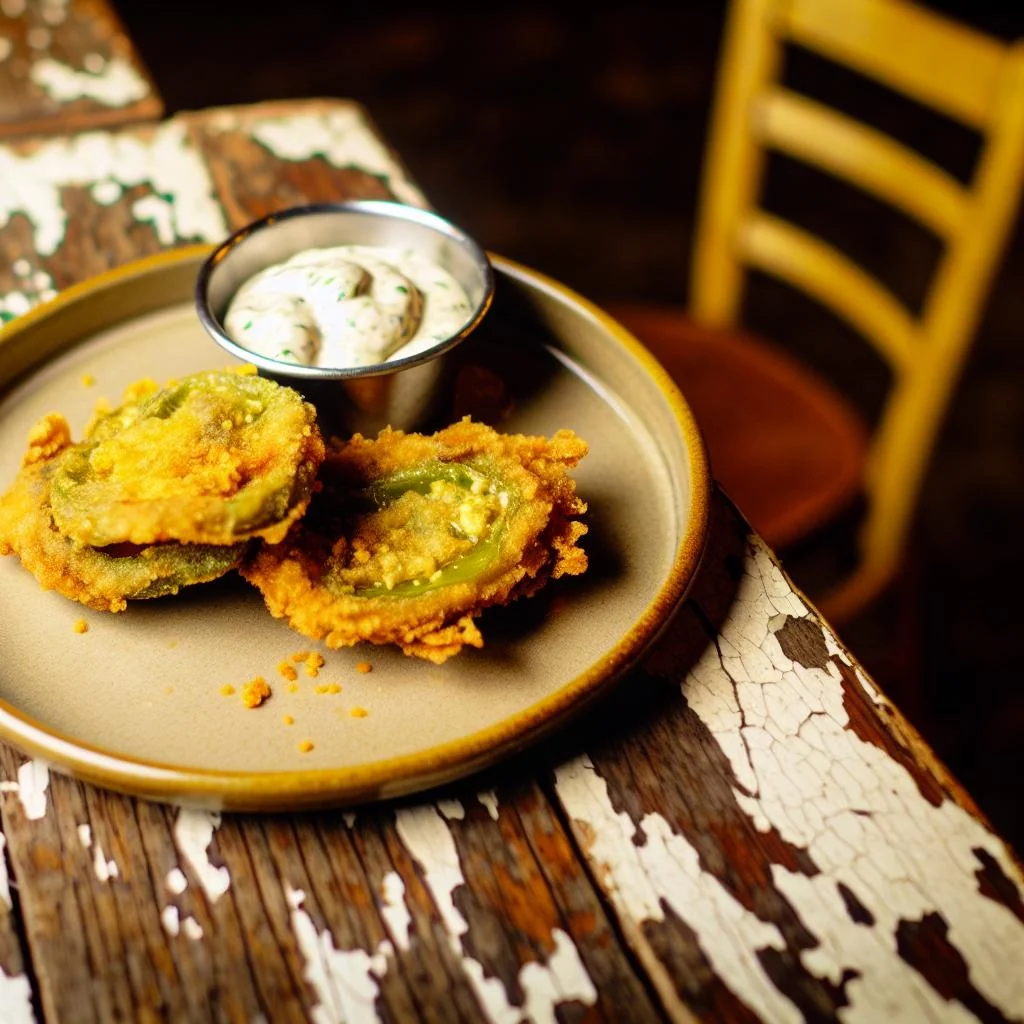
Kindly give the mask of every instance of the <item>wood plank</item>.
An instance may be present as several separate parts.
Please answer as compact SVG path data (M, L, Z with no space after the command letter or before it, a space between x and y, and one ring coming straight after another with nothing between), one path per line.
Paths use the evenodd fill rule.
M997 1019L1016 1018L1024 999L1021 979L994 966L1024 955L1023 878L1019 863L908 725L825 628L811 615L772 557L721 499L716 504L711 546L689 604L623 696L604 707L579 738L587 752L557 767L554 790L629 942L677 1020L695 1011L703 1019L890 1019L943 1019L960 1009Z
M152 80L108 0L17 0L0 5L0 137L74 131L159 119L164 107Z

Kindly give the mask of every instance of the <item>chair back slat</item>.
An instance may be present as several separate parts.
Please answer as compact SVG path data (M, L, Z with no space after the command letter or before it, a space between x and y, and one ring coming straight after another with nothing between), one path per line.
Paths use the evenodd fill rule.
M762 212L757 212L745 224L739 244L741 255L746 263L773 275L804 291L843 318L874 344L890 365L897 377L911 369L918 356L919 330L905 308L884 286L833 247L790 223Z
M885 583L895 570L940 421L977 324L1018 207L1024 176L1024 46L1004 44L903 0L734 0L728 17L709 137L691 283L691 314L705 327L733 327L738 321L747 269L755 267L802 289L858 329L893 370L893 385L871 444L865 482L868 511L861 537L861 564L834 599L823 603L824 611L840 615ZM758 208L768 149L806 161L878 197L933 230L945 245L919 317L913 316L884 286L833 247ZM966 185L893 138L781 85L785 44L795 43L866 75L981 132L981 150L974 173Z
M967 191L954 177L889 136L811 99L785 88L772 88L758 100L754 112L754 132L762 144L826 171L903 210L945 239L957 235L964 225L969 205Z
M892 0L782 0L777 7L777 20L773 33L829 58L976 129L983 130L991 123L1005 47L999 42L916 5Z

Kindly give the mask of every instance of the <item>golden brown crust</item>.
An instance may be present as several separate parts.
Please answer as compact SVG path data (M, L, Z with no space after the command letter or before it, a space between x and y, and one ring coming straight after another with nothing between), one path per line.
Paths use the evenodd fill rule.
M178 592L181 587L218 578L234 567L242 556L244 545L222 546L163 544L128 550L104 550L78 545L60 533L53 522L50 501L52 471L63 448L61 438L69 439L62 417L49 416L34 427L23 466L10 489L0 497L0 555L16 554L26 569L34 575L41 586L94 609L113 612L124 611L128 599L144 599Z
M490 427L466 419L428 437L385 429L375 440L356 435L350 442L334 445L323 466L324 492L315 498L305 520L296 524L283 544L262 546L240 571L261 590L271 614L288 620L294 629L333 648L364 642L396 644L406 653L439 664L468 645L482 647L483 640L473 620L484 608L536 592L551 577L579 574L586 569L586 555L576 544L587 528L578 518L586 509L568 472L586 453L587 445L570 431L560 431L551 438L499 434ZM365 522L377 513L353 513L350 495L411 467L440 465L471 466L498 482L511 498L500 529L493 536L494 554L479 573L413 594L344 592L345 562L360 546L351 539L369 531ZM413 531L394 532L388 539L401 561L424 541Z
M278 542L306 509L324 450L313 407L292 390L251 374L211 370L174 381L161 390L148 380L129 387L125 402L115 410L100 411L90 424L83 442L69 447L53 479L53 514L60 531L82 545L101 546L119 543L149 544L167 541L222 545L256 537Z

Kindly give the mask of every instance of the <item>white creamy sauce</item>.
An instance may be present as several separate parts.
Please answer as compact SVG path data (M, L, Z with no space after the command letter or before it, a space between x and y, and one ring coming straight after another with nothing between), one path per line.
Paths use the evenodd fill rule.
M353 245L302 251L284 262L267 268L244 283L233 298L225 318L225 331L240 345L256 354L295 364L333 368L367 366L418 353L454 335L470 318L471 306L465 292L452 275L419 252L409 249Z

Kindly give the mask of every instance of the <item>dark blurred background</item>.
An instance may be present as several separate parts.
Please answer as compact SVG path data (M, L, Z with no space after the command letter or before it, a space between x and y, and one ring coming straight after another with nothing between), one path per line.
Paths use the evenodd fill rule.
M474 5L295 3L290 5L176 0L173 5L117 0L116 6L172 113L178 110L290 97L339 96L361 100L434 205L490 248L555 276L599 302L625 299L684 305L705 131L725 10L724 2L593 5ZM889 611L882 605L841 632L1017 850L1024 850L1024 692L1017 624L1024 609L1024 316L1024 240L1018 222L969 361L944 424L917 515L907 572L918 609L919 660L913 673L891 674L887 657ZM916 309L940 249L927 233L861 194L779 157L768 168L769 205L831 238ZM966 180L979 142L972 133L806 53L790 53L787 80L901 138ZM836 380L869 410L876 410L886 382L873 359L850 332L808 301L766 280L751 281L746 322L775 340L784 342ZM944 0L926 5L1005 40L1024 36L1024 3Z

